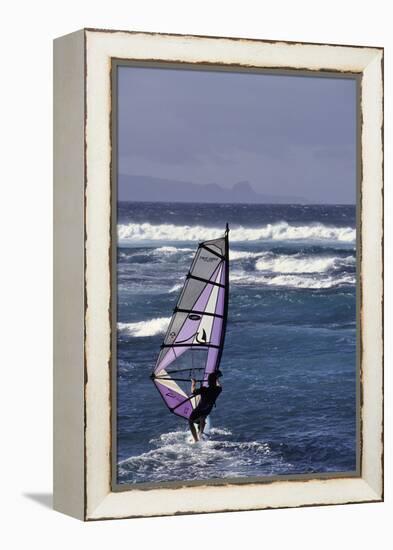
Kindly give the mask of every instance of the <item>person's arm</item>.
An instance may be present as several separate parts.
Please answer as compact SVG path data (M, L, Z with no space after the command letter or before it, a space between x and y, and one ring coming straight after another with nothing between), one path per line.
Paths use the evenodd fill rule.
M191 393L194 395L198 395L202 393L202 388L196 388L196 381L195 379L191 379Z

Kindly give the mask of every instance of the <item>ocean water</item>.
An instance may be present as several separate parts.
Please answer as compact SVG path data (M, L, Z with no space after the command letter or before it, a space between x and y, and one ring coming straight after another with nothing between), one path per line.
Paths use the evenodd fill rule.
M117 455L119 483L135 483L353 471L356 467L356 255L355 206L120 203L118 209L118 288ZM149 377L155 363L171 315L198 242L221 236L227 221L230 225L230 289L227 331L221 366L223 391L211 415L211 437L194 445L190 443L187 422L169 412Z

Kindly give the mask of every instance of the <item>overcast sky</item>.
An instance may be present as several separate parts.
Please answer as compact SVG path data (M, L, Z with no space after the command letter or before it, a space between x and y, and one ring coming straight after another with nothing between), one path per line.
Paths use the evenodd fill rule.
M354 203L356 183L356 84L354 79L309 77L131 67L119 67L119 174L150 176L196 183L215 183L229 188L236 182L248 180L256 191L267 194L299 196L315 203Z

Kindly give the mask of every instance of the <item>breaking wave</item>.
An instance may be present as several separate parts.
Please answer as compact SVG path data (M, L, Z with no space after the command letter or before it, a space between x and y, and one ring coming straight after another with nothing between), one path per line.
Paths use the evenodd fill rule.
M270 253L261 254L261 258L256 262L255 266L258 271L269 271L275 273L320 273L348 266L353 266L356 262L355 257L351 256L347 257L323 256L303 256L298 254L294 255L273 255Z
M256 228L239 227L231 229L230 237L232 242L240 242L264 240L325 240L351 243L355 242L356 230L351 227L342 227L328 226L318 223L307 225L292 225L284 222L269 224ZM202 241L218 238L223 234L222 228L218 228L199 226L180 226L172 224L129 223L131 224L120 224L117 229L120 242L135 241Z
M171 246L162 246L157 248L131 248L120 250L118 254L119 259L124 261L130 260L135 261L137 257L143 258L155 256L162 257L168 257L173 256L178 254L191 253L195 252L196 249Z
M172 246L163 246L153 250L153 254L162 255L169 255L176 254L184 252L188 252L190 253L195 251L194 249L188 248L179 248Z
M327 289L339 286L356 284L356 275L355 271L356 261L356 256L322 256L306 255L302 253L292 254L278 254L271 252L230 251L230 259L235 262L239 262L238 268L230 270L230 283L237 285L269 286L306 289ZM170 294L179 293L184 283L184 277L167 290ZM252 267L247 269L241 269L242 260L252 261Z
M354 285L356 282L355 276L351 275L344 275L340 277L326 276L321 278L308 275L284 275L268 276L242 272L234 272L231 277L231 282L236 284L255 285L261 285L290 288L311 289L326 289L346 285Z
M135 337L147 337L165 333L170 322L170 318L164 317L143 321L131 323L122 323L120 321L117 325L118 331L123 334Z
M255 252L241 251L229 249L229 261L245 260L257 258L258 258L267 254L264 252Z

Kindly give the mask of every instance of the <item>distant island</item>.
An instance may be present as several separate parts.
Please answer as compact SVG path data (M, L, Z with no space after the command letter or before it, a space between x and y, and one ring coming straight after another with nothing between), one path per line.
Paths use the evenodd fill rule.
M248 181L241 181L235 184L230 188L223 187L215 183L197 184L191 182L166 179L140 175L129 175L119 174L118 201L149 202L179 202L202 203L246 203L287 204L305 204L310 203L305 198L294 196L283 196L263 194L256 192Z

